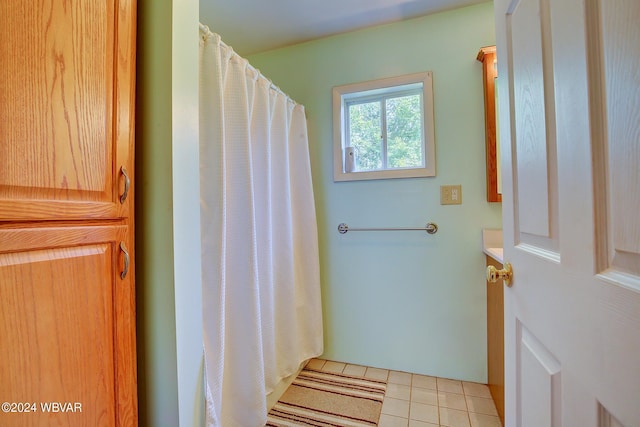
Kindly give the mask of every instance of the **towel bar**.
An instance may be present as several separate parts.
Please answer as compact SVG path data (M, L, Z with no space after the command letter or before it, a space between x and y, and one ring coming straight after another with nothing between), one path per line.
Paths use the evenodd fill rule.
M420 228L413 228L409 227L401 228L351 228L345 223L340 223L338 226L338 232L341 234L345 234L349 231L424 231L430 234L435 234L438 230L438 225L432 222L428 222L424 227Z

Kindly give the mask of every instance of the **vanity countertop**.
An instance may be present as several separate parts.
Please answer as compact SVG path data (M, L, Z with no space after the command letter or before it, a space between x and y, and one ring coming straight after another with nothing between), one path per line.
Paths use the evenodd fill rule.
M504 264L503 257L503 246L502 229L482 229L482 242L483 252L497 261Z

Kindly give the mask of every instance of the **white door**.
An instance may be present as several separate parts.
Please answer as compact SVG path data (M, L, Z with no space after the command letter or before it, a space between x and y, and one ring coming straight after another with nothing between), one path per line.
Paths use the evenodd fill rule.
M505 290L505 340L506 426L531 427L559 426L570 427L640 427L640 0L495 0L499 77L499 103L503 182L504 259L513 265L513 286Z

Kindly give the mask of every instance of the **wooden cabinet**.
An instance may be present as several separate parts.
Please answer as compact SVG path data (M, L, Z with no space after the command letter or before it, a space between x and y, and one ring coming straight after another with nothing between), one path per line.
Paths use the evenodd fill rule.
M135 52L135 22L134 3L126 0L60 2L50 0L36 6L15 0L0 3L0 56L2 60L0 73L0 220L65 219L109 218L130 216L131 198L121 205L117 196L124 191L125 179L121 172L121 167L133 175L133 131Z
M502 279L495 283L491 283L487 281L487 337L488 362L488 385L503 426L504 424L505 405L504 354L504 285ZM499 270L503 268L503 264L491 257L487 255L486 260L487 267L491 265Z
M499 144L497 120L496 87L497 70L496 61L496 46L488 46L480 49L477 56L477 60L482 62L483 72L483 85L484 99L485 121L485 140L487 201L492 202L501 202L502 198L500 181L499 158Z
M2 248L0 255L0 299L2 306L0 317L0 346L3 350L0 359L0 394L5 402L36 403L37 413L1 413L0 418L1 425L63 425L128 426L135 425L137 419L135 369L135 329L133 287L131 271L121 280L125 259L119 245L130 238L127 224L117 223L71 224L3 224L0 233ZM56 402L79 404L82 412L45 413L40 404Z
M134 141L135 1L123 0L62 2L49 0L36 5L11 0L0 3L0 171L0 391L3 401L37 404L37 413L0 413L0 425L59 425L128 426L137 425L136 353L135 348L133 165ZM72 405L74 412L46 412L40 405L55 402Z

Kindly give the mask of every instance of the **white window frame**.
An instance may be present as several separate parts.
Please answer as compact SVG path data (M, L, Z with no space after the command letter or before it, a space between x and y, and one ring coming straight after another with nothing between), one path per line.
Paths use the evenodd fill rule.
M413 74L333 87L333 133L334 181L370 180L377 179L427 177L436 176L435 159L435 137L432 78L432 72L423 72ZM348 143L348 119L347 114L348 106L354 99L361 101L368 97L374 100L381 100L385 98L390 98L421 89L423 108L422 125L424 162L422 167L385 169L370 171L355 171L349 172L345 170L345 148ZM387 145L383 143L383 151ZM386 153L382 153L385 158Z

